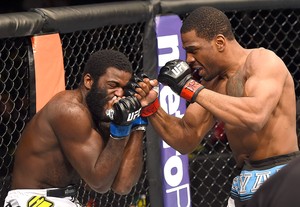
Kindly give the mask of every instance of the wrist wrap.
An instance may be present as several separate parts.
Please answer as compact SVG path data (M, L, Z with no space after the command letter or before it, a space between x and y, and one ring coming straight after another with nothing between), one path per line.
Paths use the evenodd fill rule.
M160 105L158 98L156 98L154 102L153 102L147 106L146 105L143 109L142 107L141 113L142 118L143 117L147 117L155 113L158 109Z
M189 101L192 103L194 102L196 98L200 91L204 89L205 87L196 81L192 79L186 84L185 84L180 94L180 96Z
M119 139L120 140L128 136L129 136L132 125L133 124L125 125L118 125L112 122L110 124L110 136L115 139Z

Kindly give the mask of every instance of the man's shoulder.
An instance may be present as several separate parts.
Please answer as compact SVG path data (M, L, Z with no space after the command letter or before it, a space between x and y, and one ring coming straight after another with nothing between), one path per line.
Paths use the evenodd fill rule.
M262 59L268 57L272 57L272 58L276 56L276 54L272 51L268 49L262 47L258 48L250 49L250 52L249 52L247 60L254 60L251 58L258 59Z
M283 65L281 64L282 60L276 54L276 53L268 49L262 48L258 48L254 49L251 49L246 59L245 66L245 70L246 68L248 72L254 70L256 71L257 70L261 71L262 66L263 67L265 71L267 68L271 69L278 68L278 65Z
M47 110L51 111L55 114L60 113L68 114L72 115L73 114L85 112L87 109L87 107L83 104L82 99L83 98L80 98L77 92L73 90L65 90L55 95L49 102L46 107L47 107Z

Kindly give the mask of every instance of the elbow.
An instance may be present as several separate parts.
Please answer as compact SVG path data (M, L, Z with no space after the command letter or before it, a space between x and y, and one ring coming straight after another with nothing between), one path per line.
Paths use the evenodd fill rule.
M111 188L114 192L115 193L119 195L126 195L130 193L132 189L138 182L139 177L130 177L132 178L127 177L123 177L123 179L116 179L112 185Z
M89 187L98 193L102 193L101 194L108 192L110 189L111 191L111 185L102 183L96 184L95 183L93 184L89 183L91 184L88 184Z
M119 195L126 195L130 193L132 189L133 186L131 185L122 186L118 185L120 186L112 186L112 190L115 191L113 192Z
M176 150L180 153L180 154L185 155L193 152L193 149L189 148L184 148Z
M110 189L111 188L106 188L102 187L100 188L90 187L96 192L102 194L107 193Z
M189 142L186 143L181 145L176 148L175 148L180 154L184 155L192 153L199 145L198 143L187 143Z
M129 189L112 189L114 192L115 193L119 195L126 195L130 193L132 188L127 188Z
M121 195L125 195L129 194L133 186L129 185L105 185L93 186L92 184L91 188L98 193L99 193L103 194L108 192L110 190L114 191L114 193Z
M184 138L183 142L177 142L181 144L177 147L180 149L176 151L180 152L182 155L186 155L194 152L200 145L204 137L203 135L199 134L192 134L192 135L184 137Z

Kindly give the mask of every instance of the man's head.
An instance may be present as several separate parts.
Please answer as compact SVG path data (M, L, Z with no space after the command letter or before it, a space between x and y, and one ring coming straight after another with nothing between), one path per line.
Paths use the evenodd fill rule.
M107 105L108 103L112 104L117 97L122 97L124 93L123 88L127 83L130 79L132 75L132 68L131 64L125 55L117 51L111 50L102 50L92 54L88 60L83 74L83 79L82 81L85 87L88 91L86 97L86 101L87 105L93 116L97 121L102 120L107 120L105 114L105 110L108 106Z
M235 40L232 30L230 22L226 15L222 12L212 7L200 7L192 12L186 19L183 23L181 30L181 35L183 47L186 51L186 61L197 75L201 76L203 80L209 81L213 79L219 75L224 73L223 70L227 66L223 64L227 61L227 53L229 44Z
M133 73L131 64L128 59L123 53L113 50L101 50L92 54L89 58L85 66L84 72L83 73L83 77L88 73L90 74L94 81L98 81L99 77L106 73L106 71L109 67L113 67L126 72Z
M213 40L213 39L216 35L221 34L229 40L233 40L234 38L231 25L229 20L225 14L219 10L215 8L211 7L201 7L190 13L190 14L185 20L181 28L181 33L185 33L190 31L195 30L198 37L204 38L205 39L209 41Z

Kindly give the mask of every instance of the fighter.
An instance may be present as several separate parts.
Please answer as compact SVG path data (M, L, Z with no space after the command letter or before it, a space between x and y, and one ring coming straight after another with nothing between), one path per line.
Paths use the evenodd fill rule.
M183 22L181 29L181 38L186 54L186 61L180 60L172 60L166 63L160 70L157 80L147 79L139 83L142 89L149 91L160 82L169 87L176 93L187 100L189 104L183 117L179 118L169 115L157 104L148 118L154 128L166 143L183 154L191 153L201 142L210 129L215 125L216 121L223 122L226 135L237 165L241 170L240 174L233 180L228 206L244 206L261 184L299 154L298 142L296 132L296 103L294 82L290 73L283 61L272 51L261 47L250 49L244 48L238 43L233 34L230 22L226 15L218 9L211 7L200 7L192 12ZM150 92L147 96L152 97L151 102L157 103L157 98ZM197 70L201 80L195 80L192 75Z
M26 125L18 144L14 159L11 188L5 200L5 207L24 207L40 205L47 206L81 206L76 199L77 193L77 186L81 178L91 189L102 194L112 189L115 193L122 195L127 194L138 181L143 167L143 139L145 130L148 123L146 118L140 116L146 108L135 96L125 95L133 76L133 72L131 64L125 55L115 50L100 50L91 55L85 66L80 85L77 89L63 91L55 95Z

